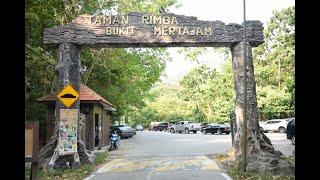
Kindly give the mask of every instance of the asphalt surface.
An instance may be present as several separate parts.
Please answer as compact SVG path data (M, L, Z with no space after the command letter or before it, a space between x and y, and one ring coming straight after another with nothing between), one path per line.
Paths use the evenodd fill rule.
M219 180L231 179L218 165L215 161L210 158L213 154L220 153L224 153L231 148L231 135L215 135L209 134L205 135L200 132L187 134L174 134L167 132L142 131L144 132L139 132L132 138L121 140L119 149L107 152L111 160L86 179L95 180L109 179L112 180L140 179L153 180L165 180L169 179L178 180L214 179ZM292 155L294 148L290 140L287 140L285 134L277 133L265 133L270 139L275 149L280 150L285 155Z
M293 153L295 149L295 145L292 145L291 141L288 139L286 139L286 134L284 133L272 133L268 132L270 133L265 133L266 136L270 139L272 144L275 149L280 151L286 156L290 156L294 155Z

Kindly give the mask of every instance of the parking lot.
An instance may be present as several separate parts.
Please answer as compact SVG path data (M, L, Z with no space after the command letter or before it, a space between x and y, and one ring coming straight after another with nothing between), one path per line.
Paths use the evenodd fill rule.
M161 131L137 131L133 137L125 139L121 139L119 148L108 153L110 161L105 164L88 178L92 180L113 179L180 179L193 179L190 177L195 177L199 179L210 179L213 177L218 180L229 179L224 172L215 161L211 158L213 154L220 153L224 153L231 148L231 135L203 134L199 131L195 134L173 133ZM286 155L292 155L294 148L290 140L286 140L286 134L282 133L265 133L269 138L276 149L281 151Z
M231 148L231 135L203 134L199 131L195 134L191 133L189 134L164 132L162 131L138 131L136 135L132 138L126 139L121 140L121 144L119 150L111 152L112 155L120 155L128 157L133 156L159 156L182 155L201 155L221 153L225 152ZM270 133L265 133L270 139L275 149L281 151L285 155L292 155L295 146L291 144L290 140L286 139L286 133L276 133L268 132Z

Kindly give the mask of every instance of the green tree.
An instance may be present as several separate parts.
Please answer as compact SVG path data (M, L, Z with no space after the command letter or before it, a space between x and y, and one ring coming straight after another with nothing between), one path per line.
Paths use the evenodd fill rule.
M40 137L44 137L44 133L45 107L37 103L36 99L48 94L55 92L55 74L56 50L48 47L44 47L42 40L42 36L44 28L50 28L54 26L64 25L74 19L81 14L86 14L123 13L131 11L140 11L145 12L158 13L159 6L166 8L177 4L175 0L140 0L130 1L126 0L110 1L104 1L94 0L90 1L76 0L72 1L40 0L27 0L25 3L25 50L26 54L25 58L26 100L26 120L31 121L40 120ZM118 111L112 116L116 119L125 114L128 114L129 110L135 107L144 106L141 100L146 93L158 79L165 66L165 60L168 56L164 48L144 49L118 49L84 49L81 54L82 58L82 82L87 84L93 89L111 101L116 107Z
M193 114L195 119L201 122L205 121L208 122L224 122L228 121L229 117L228 115L234 106L233 97L234 96L233 89L233 82L232 73L231 62L227 62L223 65L222 72L219 72L215 70L205 66L201 66L192 70L186 75L183 78L180 82L182 88L181 93L181 97L196 104L193 110Z
M294 111L295 101L295 51L295 6L284 9L280 11L275 11L273 16L268 23L264 32L265 36L265 43L254 49L254 60L256 82L258 87L264 87L267 89L261 90L264 88L257 88L258 104L261 109L261 112L266 112L270 116L277 116L281 111L286 112L290 112ZM273 107L269 107L265 106L265 102L260 102L259 100L263 99L261 96L267 92L270 92L277 91L279 95L284 95L278 98L285 100L286 104L285 103L286 108L277 108L275 103ZM275 100L271 98L267 101L271 102ZM278 109L276 113L275 109L271 111L272 108ZM287 100L289 93L290 100ZM271 95L266 97L272 97Z

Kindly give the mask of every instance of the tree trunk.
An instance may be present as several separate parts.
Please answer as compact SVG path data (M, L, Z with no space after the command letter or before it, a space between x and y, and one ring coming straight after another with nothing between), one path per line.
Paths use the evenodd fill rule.
M80 64L80 55L81 49L77 46L73 44L60 44L57 51L57 58L56 71L57 77L56 90L61 91L65 86L69 84L78 92L80 92L80 70L79 72ZM47 164L51 157L58 157L54 162L54 167L64 167L65 163L70 156L71 155L60 156L56 154L56 148L58 144L59 122L60 114L60 109L68 109L57 99L55 109L56 113L56 118L54 130L52 136L47 144L40 150L39 157L39 161L42 165L43 163ZM85 145L78 136L77 139L77 149L80 161L84 163L92 163L92 157L89 152L86 151ZM80 109L80 102L79 98L69 109Z
M247 43L247 68L244 68L243 47L244 43L241 42L236 44L231 48L234 79L234 86L236 94L236 106L235 110L236 118L233 152L234 157L237 162L241 162L242 155L241 146L242 140L241 142L243 123L243 117L244 87L243 77L246 69L247 77L247 136L248 140L247 147L247 165L246 169L249 171L264 173L289 174L294 174L294 166L287 161L281 159L282 153L274 149L269 139L260 130L258 122L258 114L256 94L256 86L254 76L254 71L252 55L252 49L249 43Z

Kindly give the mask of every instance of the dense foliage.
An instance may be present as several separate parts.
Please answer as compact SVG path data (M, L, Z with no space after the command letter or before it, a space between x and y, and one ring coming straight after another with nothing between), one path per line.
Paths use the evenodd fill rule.
M138 123L147 124L153 121L164 121L182 119L190 119L199 122L225 122L229 120L229 115L234 109L235 103L235 99L230 50L226 48L213 49L216 53L220 53L225 59L221 72L203 65L199 56L203 53L212 50L208 48L185 48L179 51L185 54L186 58L197 63L202 66L195 68L185 75L178 85L159 85L154 87L151 92L149 98L145 101L147 106L133 114L133 122ZM294 116L295 96L294 70L295 64L295 7L290 7L279 11L274 11L274 15L270 20L265 28L265 43L253 49L255 74L258 106L261 120L273 118L282 118Z
M44 28L49 28L55 26L66 24L81 14L97 14L124 13L132 11L149 12L158 13L160 8L165 10L169 7L177 4L177 0L138 0L130 1L126 0L108 1L93 0L89 1L81 0L68 1L54 0L27 0L25 3L25 48L26 55L25 60L26 73L25 71L26 95L26 120L31 121L38 120L40 123L40 135L44 138L45 106L36 102L36 99L48 94L55 92L55 73L56 51L54 48L45 47L42 42L42 35ZM120 49L83 49L81 56L81 81L113 103L117 111L112 116L113 119L118 119L132 109L144 107L143 99L146 93L159 78L165 67L165 61L169 58L165 48L143 49Z
M119 48L102 49L83 49L81 56L81 81L113 103L117 110L112 116L112 120L118 120L122 117L133 124L139 123L146 126L153 121L165 121L181 119L188 119L200 122L223 122L228 121L230 112L234 110L234 100L233 77L229 50L225 48L214 50L224 55L226 60L221 72L203 65L191 70L177 85L168 85L158 84L154 86L165 69L165 62L170 58L165 48L154 48L150 49L132 48L123 49ZM25 29L25 49L26 55L25 63L26 69L25 73L26 91L26 121L40 120L40 134L44 133L45 107L35 101L40 97L55 92L55 72L56 52L54 48L45 47L42 42L42 35L44 28L65 24L81 14L124 13L135 11L159 13L159 9L165 10L171 6L177 5L177 0L134 0L102 1L94 0L90 1L78 0L73 1L39 0L26 0ZM295 101L295 83L294 79L295 73L294 69L295 65L295 7L290 7L280 11L276 11L265 28L265 43L254 49L253 53L254 57L255 75L257 86L258 107L261 113L261 118L269 118L291 116L294 111ZM210 48L187 48L182 51L187 58L200 64L201 61L197 57Z

